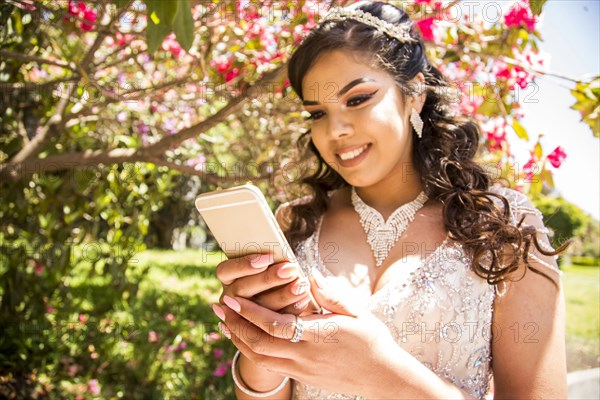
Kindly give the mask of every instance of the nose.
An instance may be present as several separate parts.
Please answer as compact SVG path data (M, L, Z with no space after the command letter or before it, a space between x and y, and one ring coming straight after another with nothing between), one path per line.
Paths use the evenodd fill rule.
M330 116L329 121L329 134L332 139L338 139L343 137L352 135L354 131L353 130L353 125L350 120L346 117L340 116Z

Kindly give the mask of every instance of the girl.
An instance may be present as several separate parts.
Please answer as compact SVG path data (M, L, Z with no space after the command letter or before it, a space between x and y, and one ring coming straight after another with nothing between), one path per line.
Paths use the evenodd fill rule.
M428 61L422 41L408 15L398 7L378 2L362 2L327 14L293 54L289 66L289 81L310 114L311 129L300 141L316 159L317 168L302 181L312 190L312 195L281 207L276 214L310 282L310 289L326 314L308 310L307 286L292 263L271 265L269 254L224 261L216 270L224 288L221 304L212 307L222 321L221 328L239 349L232 367L238 398L317 399L482 398L489 394L493 376L495 398L566 398L566 374L563 297L558 271L540 214L523 194L493 185L481 166L473 161L480 137L477 125L452 112L449 82Z

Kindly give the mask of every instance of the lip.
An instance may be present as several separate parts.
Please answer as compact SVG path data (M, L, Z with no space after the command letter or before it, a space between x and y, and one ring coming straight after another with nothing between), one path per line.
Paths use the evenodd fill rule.
M361 144L361 145L346 147L335 152L336 160L341 167L348 168L356 166L364 160L370 151L372 145L371 143ZM354 158L347 160L342 160L339 155L340 153L344 153L359 149L366 145L367 147L361 154Z

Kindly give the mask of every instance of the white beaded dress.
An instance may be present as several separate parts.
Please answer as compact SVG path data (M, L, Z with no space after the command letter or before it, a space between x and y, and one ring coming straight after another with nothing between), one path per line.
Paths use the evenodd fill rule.
M418 264L410 264L399 278L388 283L372 295L369 301L370 311L384 322L399 345L438 375L479 399L484 398L489 391L492 374L491 364L492 316L496 290L471 270L471 260L459 244L447 238L441 245ZM512 221L515 225L525 215L525 224L535 226L538 232L538 238L544 247L551 249L542 220L541 214L525 195L513 190L502 188L493 188L496 192L506 197L510 204ZM308 274L312 268L317 268L326 278L334 276L327 268L319 255L318 246L320 221L315 233L300 244L296 250L300 265ZM330 392L298 382L293 382L293 400L335 399L359 399L362 398L345 392L341 386L338 393ZM556 267L541 260L541 255L535 250L530 252L530 261L540 263L553 273L560 274Z

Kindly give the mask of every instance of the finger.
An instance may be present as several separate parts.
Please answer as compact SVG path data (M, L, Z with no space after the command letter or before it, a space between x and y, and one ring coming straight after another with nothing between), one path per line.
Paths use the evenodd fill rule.
M295 278L294 280L286 285L271 291L261 293L253 298L254 302L266 308L273 310L281 310L289 306L291 309L296 310L295 314L298 314L297 310L306 305L305 299L307 298L308 287L309 285L308 280L303 278ZM243 297L248 298L251 296L240 296Z
M297 316L315 314L308 309L311 304L311 300L310 296L306 295L301 298L301 299L294 303L290 305L278 310L279 314L291 314Z
M315 299L319 305L333 313L355 317L366 311L366 307L357 302L355 298L352 298L352 293L348 292L348 288L342 287L332 284L327 283L321 273L315 269L309 277L311 284L311 291Z
M222 262L217 266L216 271L217 278L225 285L228 285L237 279L250 275L254 275L265 270L270 265L273 263L273 254L254 254L241 257L229 259Z
M295 372L297 361L289 358L285 358L273 357L256 353L242 340L231 331L227 327L225 323L219 323L219 329L225 336L231 340L236 348L255 365L271 372L276 373L298 380L294 372Z
M237 279L227 287L224 293L231 297L236 296L249 298L261 293L284 285L297 279L299 272L299 267L297 263L282 262L271 266L265 270L250 276L241 277ZM280 308L288 304L283 304Z
M228 308L250 323L256 328L259 329L273 337L289 341L294 337L298 328L296 322L299 321L303 325L302 334L299 339L301 341L314 339L315 332L311 330L306 322L291 314L281 314L263 307L247 299L237 297L233 298L226 296L223 299ZM320 317L326 316L315 316L311 320Z
M279 338L271 334L270 331L274 331L278 323L262 327L257 326L243 318L228 306L222 306L224 317L224 323L230 334L235 335L246 346L257 355L273 357L288 357L291 350L290 345L295 344L283 339ZM281 315L274 313L280 317ZM227 300L226 303L231 303Z

